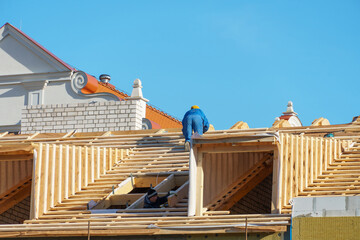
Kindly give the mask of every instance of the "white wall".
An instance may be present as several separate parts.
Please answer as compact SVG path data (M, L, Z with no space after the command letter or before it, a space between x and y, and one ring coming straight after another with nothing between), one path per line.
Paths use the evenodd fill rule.
M87 75L72 68L62 62L47 51L18 31L10 25L6 24L0 30L0 132L7 131L19 131L21 122L21 111L24 106L32 105L51 104L81 103L115 101L120 101L115 95L108 93L82 94L81 89L87 84Z
M33 133L37 132L46 133L54 132L61 133L76 130L80 132L117 131L132 130L141 130L142 126L142 117L144 114L145 108L143 108L142 100L129 100L127 101L114 101L100 102L92 104L86 103L57 104L47 105L27 106L22 110L21 129L21 133Z
M5 126L14 125L16 125L20 124L21 115L21 111L20 111L23 107L25 103L25 99L26 93L25 89L21 86L0 86L0 125Z
M98 94L81 94L81 89L77 89L73 88L75 79L71 78L78 73L73 74L73 73L69 71L67 72L57 73L20 75L10 76L0 76L0 116L5 116L0 118L0 131L19 131L21 123L21 111L24 106L37 105L46 104L44 105L55 104L80 103L119 101L119 99L114 95L108 93Z

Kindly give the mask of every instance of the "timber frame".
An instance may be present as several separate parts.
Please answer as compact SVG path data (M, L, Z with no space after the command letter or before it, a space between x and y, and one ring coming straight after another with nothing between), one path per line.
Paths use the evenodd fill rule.
M242 197L239 196L246 194L246 190L238 185L247 181L251 181L254 187L265 178L263 169L268 173L265 177L273 172L272 207L272 213L278 213L277 204L277 182L277 178L279 170L279 144L278 142L279 138L277 132L270 132L265 134L234 134L230 136L209 135L193 138L193 146L190 159L190 183L189 204L189 216L194 215L201 216L208 210L216 210L213 208L206 207L211 199L216 199L214 205L219 211L219 204L221 203L221 210L227 210ZM257 153L257 159L249 159L244 155L240 155L236 158L232 153ZM228 166L222 167L220 166L225 163L219 163L223 157L217 158L215 154L228 154L227 161ZM237 172L234 174L234 168L239 169L242 163L243 172ZM238 180L237 185L235 178L241 175L245 176ZM204 201L204 195L207 195L207 201ZM212 176L206 180L205 175ZM215 194L210 194L207 192L215 192ZM270 163L265 163L268 159ZM250 160L250 164L245 162ZM245 186L249 189L249 184ZM209 187L205 188L206 183ZM257 166L256 162L260 162Z
M235 129L208 132L201 137L193 137L193 147L190 153L184 151L184 141L180 129L153 130L121 132L78 133L74 131L64 134L41 134L13 135L5 133L0 133L0 167L1 177L8 180L1 182L0 200L4 209L19 201L22 197L31 195L32 218L22 224L0 225L0 237L47 236L50 230L53 236L72 236L169 235L215 233L219 234L253 232L284 232L290 223L291 199L295 197L341 195L351 196L359 194L360 124L348 124L285 128ZM179 198L170 200L174 207L152 210L146 210L138 206L133 208L99 212L95 209L87 209L87 204L91 199L101 206L121 205L129 201L132 206L142 195L136 192L133 196L128 191L137 186L141 186L144 178L146 183L168 181L159 186L159 192L165 193L175 185ZM272 176L271 199L271 208L268 213L258 214L230 214L230 206L264 178L258 175ZM327 138L322 137L327 133L334 133L334 137ZM221 179L222 185L215 185L217 179ZM182 179L173 185L172 181L179 178Z

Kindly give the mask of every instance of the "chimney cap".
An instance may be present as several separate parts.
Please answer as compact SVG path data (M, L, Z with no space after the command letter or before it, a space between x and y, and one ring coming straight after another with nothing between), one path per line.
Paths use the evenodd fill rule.
M106 83L108 83L111 79L110 75L106 74L101 74L99 77L100 81Z

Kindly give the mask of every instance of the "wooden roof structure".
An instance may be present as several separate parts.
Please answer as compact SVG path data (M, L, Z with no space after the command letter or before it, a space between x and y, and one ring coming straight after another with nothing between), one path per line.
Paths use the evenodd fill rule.
M87 236L196 234L203 233L285 232L290 223L291 199L298 196L359 195L360 125L355 122L350 124L297 127L248 129L244 128L212 131L194 139L191 153L184 151L184 140L180 129L167 129L142 131L50 134L30 134L16 135L0 133L0 214L30 196L30 218L22 224L0 224L0 237L49 236ZM144 190L151 184L162 195L171 190L177 193L170 198L168 207L157 209L142 209ZM258 197L269 204L268 210L256 214L240 210L241 201L258 187L262 188ZM334 138L324 138L325 133L334 133Z

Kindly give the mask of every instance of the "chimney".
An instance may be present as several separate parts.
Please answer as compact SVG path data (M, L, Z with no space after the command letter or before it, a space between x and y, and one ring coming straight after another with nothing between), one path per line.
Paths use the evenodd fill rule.
M109 82L111 79L110 75L106 74L101 74L99 77L100 81L104 83L109 83Z

